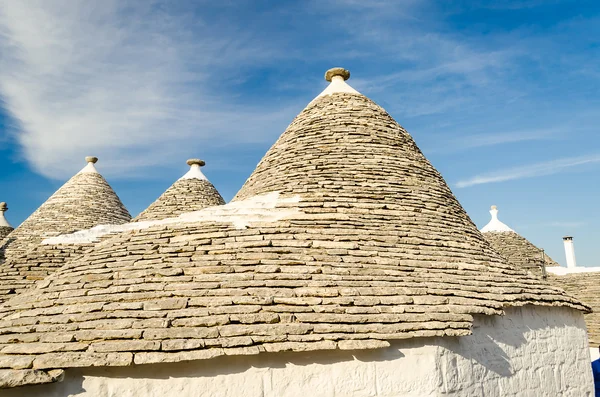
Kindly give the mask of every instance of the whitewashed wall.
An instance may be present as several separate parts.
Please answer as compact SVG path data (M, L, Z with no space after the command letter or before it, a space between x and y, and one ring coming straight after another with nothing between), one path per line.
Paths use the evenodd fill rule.
M472 336L457 338L428 338L395 342L390 348L371 351L326 351L306 353L278 353L239 357L221 357L208 361L115 368L100 368L68 371L62 383L6 390L0 394L7 397L38 396L58 397L71 396L99 397L104 396L116 397L213 396L276 397L294 396L305 397L375 396L379 397L406 396L445 396L476 397L487 396L518 397L592 396L592 377L585 325L582 314L566 308L527 307L509 309L504 317L477 316Z
M591 358L592 361L596 360L600 358L600 352L598 348L590 348L590 352Z

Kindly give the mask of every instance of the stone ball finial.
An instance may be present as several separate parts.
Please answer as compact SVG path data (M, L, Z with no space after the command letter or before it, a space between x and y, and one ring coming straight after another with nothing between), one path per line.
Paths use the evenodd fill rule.
M325 79L329 82L331 82L333 77L337 76L341 76L344 80L348 80L350 77L350 73L351 72L346 69L339 67L328 69L325 74Z
M8 210L8 207L6 202L0 202L0 212L4 212Z
M491 210L497 210L497 206L496 205L492 205L491 208Z
M93 156L86 156L85 159L86 162L89 163L95 164L98 160L98 158Z
M197 165L201 167L205 165L205 161L198 159L188 159L186 163L190 166Z

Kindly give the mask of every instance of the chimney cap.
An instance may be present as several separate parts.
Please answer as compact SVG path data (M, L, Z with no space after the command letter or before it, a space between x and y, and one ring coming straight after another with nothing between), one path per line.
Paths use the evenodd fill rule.
M194 159L189 159L185 162L190 166L197 165L201 167L205 165L205 161L204 161L200 159L192 158Z
M571 236L564 236L563 239L565 241L573 240L573 237Z
M5 202L0 202L0 211L3 212L7 211L8 209L7 203Z
M98 158L94 156L86 156L85 159L86 162L89 163L95 164L98 160Z
M491 210L497 210L497 206L496 205L492 205L491 208Z
M325 76L326 81L331 82L334 76L340 76L342 77L344 81L349 79L350 77L350 71L341 67L336 67L330 69L326 71Z

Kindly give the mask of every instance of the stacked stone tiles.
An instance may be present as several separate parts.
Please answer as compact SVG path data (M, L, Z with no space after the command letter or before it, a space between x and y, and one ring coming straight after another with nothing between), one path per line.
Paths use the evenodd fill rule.
M38 280L42 280L62 266L70 259L82 254L87 249L93 246L93 244L79 244L72 244L50 245L39 244L24 253L12 256L0 266L0 303L31 286Z
M92 165L98 160L94 157L88 157L88 166L74 176L60 188L28 218L12 232L10 238L2 241L0 245L4 250L7 259L12 255L22 255L37 245L46 237L87 229L100 224L122 224L130 221L131 217L117 195L106 181L95 169Z
M1 241L5 238L13 231L13 227L9 224L4 215L4 214L8 209L8 205L4 202L0 202L0 241Z
M600 345L600 272L586 272L584 273L574 273L558 276L553 274L549 274L549 281L553 284L563 289L568 293L592 307L593 312L584 315L587 327L590 346L597 349Z
M265 156L232 203L221 207L250 210L255 197L280 192L272 214L282 213L280 220L249 215L245 225L209 218L204 222L149 225L106 239L32 288L6 302L0 310L0 366L20 371L92 366L112 366L205 359L221 355L258 354L262 352L380 348L399 338L470 335L474 314L498 315L508 306L536 305L569 307L584 311L590 309L561 290L531 277L508 263L488 245L439 174L419 150L409 134L380 107L357 92L331 92L316 98L293 122Z
M212 183L206 179L200 171L200 167L204 165L204 161L193 159L187 160L191 168L190 172L176 182L170 187L153 203L133 220L135 222L153 220L158 220L177 216L183 213L195 211L212 206L225 204L224 200Z
M481 229L484 236L493 248L512 264L519 268L538 276L543 276L543 266L560 266L541 250L498 219L498 210L496 206L492 206L490 211L491 219L489 223Z
M66 260L86 248L86 245L57 247L40 245L44 238L93 227L100 224L121 224L129 222L131 217L116 194L107 182L96 170L93 164L98 160L94 157L87 157L88 165L60 188L25 221L0 243L0 249L4 253L0 268L0 302L46 276L64 264Z
M537 275L542 275L542 265L549 266L559 266L559 264L525 238L515 232L484 232L483 235L493 248L511 263L519 268L527 270Z

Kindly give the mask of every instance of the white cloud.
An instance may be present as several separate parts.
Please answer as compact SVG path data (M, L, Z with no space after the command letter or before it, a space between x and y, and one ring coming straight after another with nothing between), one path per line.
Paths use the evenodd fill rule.
M543 226L548 226L560 228L577 228L585 226L588 222L580 221L557 221L553 222L548 222L543 224Z
M476 185L494 183L527 178L549 175L559 173L573 167L596 163L600 163L600 154L591 155L558 159L550 161L517 167L513 167L497 171L481 174L455 183L458 188L470 187Z
M487 147L515 143L531 141L539 141L560 139L565 130L562 128L549 128L547 129L519 130L516 131L479 133L457 136L453 136L446 138L440 138L434 147L423 148L428 153L448 153L459 152L477 148Z
M271 48L260 47L228 27L207 23L202 17L172 6L168 11L157 1L103 0L99 2L76 0L0 0L0 96L5 102L3 106L19 124L14 134L23 151L23 156L36 170L48 177L65 178L81 167L83 155L92 154L100 157L103 173L120 175L137 172L142 167L175 161L179 163L192 147L205 152L218 137L225 135L235 142L270 140L277 129L291 119L294 111L275 107L258 112L251 106L240 107L227 103L226 90L207 89L238 78L240 64L248 65L275 58Z

